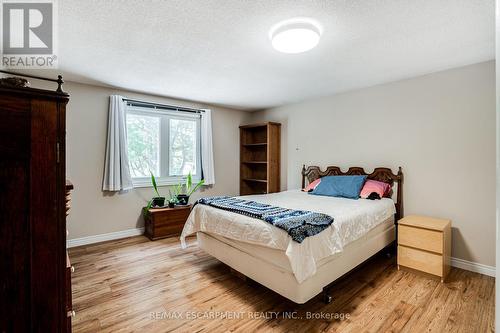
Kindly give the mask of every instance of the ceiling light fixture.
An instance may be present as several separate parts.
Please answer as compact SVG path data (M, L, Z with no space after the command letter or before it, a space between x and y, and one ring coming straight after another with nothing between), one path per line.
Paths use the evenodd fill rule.
M300 53L305 52L315 47L319 42L322 31L321 26L315 20L308 18L293 18L277 23L270 29L269 36L273 47L278 51L285 53Z

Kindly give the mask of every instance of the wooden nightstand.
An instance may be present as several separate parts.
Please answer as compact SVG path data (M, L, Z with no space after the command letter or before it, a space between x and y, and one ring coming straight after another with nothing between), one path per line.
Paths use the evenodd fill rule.
M450 220L419 216L408 216L398 221L398 255L397 262L399 271L400 265L435 275L440 276L443 283L450 269L451 245L451 222Z
M150 209L148 214L145 218L145 234L150 240L155 240L172 236L176 236L180 235L193 205L188 205L186 206L177 206L174 208L166 208Z

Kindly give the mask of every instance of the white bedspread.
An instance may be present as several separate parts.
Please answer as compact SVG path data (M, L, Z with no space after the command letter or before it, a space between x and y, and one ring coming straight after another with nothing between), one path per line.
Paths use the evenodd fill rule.
M395 206L392 199L372 200L361 199L357 200L312 195L296 190L291 190L278 193L246 196L243 198L284 208L307 210L327 214L335 219L331 226L315 236L307 237L301 244L293 241L287 232L261 220L201 204L194 207L184 227L181 237L182 246L186 248L185 237L199 231L218 235L235 240L277 249L285 250L296 279L300 283L316 273L316 263L323 258L342 251L344 246L368 233L369 231L395 214Z

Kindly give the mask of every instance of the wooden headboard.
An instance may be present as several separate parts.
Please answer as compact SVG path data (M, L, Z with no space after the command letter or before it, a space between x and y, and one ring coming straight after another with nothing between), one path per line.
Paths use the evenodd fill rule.
M394 174L390 168L381 167L375 168L372 173L366 173L362 167L350 167L345 173L338 166L328 166L325 171L321 171L320 167L316 166L310 166L306 167L305 164L302 169L302 188L306 187L306 177L309 183L317 179L325 176L340 175L366 175L368 179L384 182L390 184L393 188L394 183L397 183L397 189L395 207L396 205L396 221L404 216L403 203L403 181L404 179L401 166L399 168L397 174Z

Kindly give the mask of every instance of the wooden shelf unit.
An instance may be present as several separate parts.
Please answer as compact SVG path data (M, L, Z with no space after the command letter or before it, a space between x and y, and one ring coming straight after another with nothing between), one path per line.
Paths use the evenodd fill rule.
M261 194L277 192L280 190L280 153L281 131L281 124L273 122L262 123L240 126L240 195Z
M269 181L262 179L258 179L244 178L243 181L251 182L255 182L266 183Z
M248 143L242 144L245 146L266 146L267 144L267 142L263 142L261 143Z

